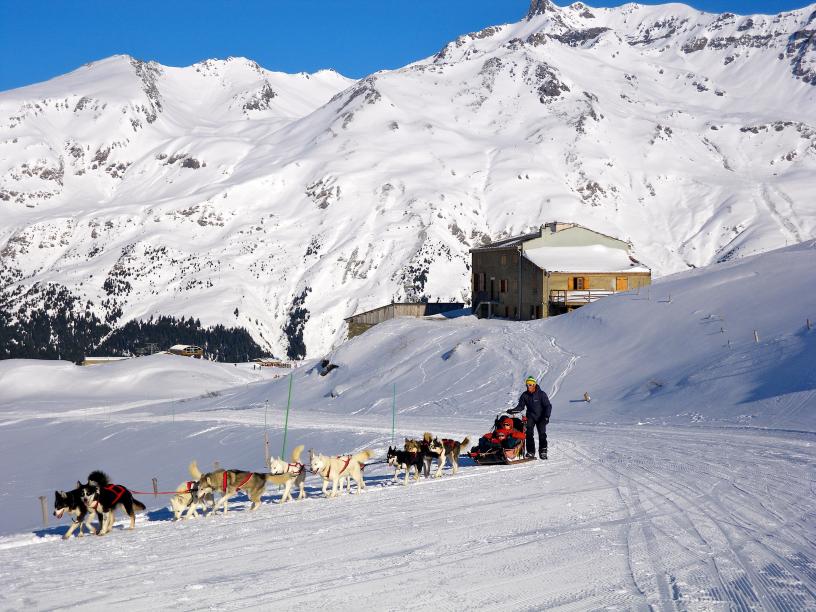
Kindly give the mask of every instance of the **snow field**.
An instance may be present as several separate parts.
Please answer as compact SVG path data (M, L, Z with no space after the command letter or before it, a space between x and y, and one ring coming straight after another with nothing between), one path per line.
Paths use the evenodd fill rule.
M210 606L227 609L277 607L285 610L318 603L337 609L401 608L409 601L420 607L458 608L481 604L515 608L589 609L608 606L707 609L730 605L736 609L803 609L814 602L813 547L807 538L814 526L812 441L770 434L629 427L602 428L568 425L552 427L551 461L507 467L463 467L458 475L407 485L391 484L390 470L381 465L367 469L367 492L334 500L320 499L320 479L309 480L309 499L276 507L274 490L257 512L247 513L248 502L233 503L229 514L171 524L168 509L151 510L132 532L116 528L107 538L61 541L57 534L0 538L0 559L10 580L1 592L5 606L60 607L70 605L123 609L141 605L176 606L184 610Z

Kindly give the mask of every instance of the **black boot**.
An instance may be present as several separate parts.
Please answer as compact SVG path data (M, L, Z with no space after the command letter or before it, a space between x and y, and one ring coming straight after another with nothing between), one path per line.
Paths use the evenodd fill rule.
M546 450L542 450L539 455L540 459L545 460L547 460L547 452Z

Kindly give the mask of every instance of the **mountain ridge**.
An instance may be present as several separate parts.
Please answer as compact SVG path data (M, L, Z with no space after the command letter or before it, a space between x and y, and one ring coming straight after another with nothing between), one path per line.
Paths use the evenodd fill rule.
M816 210L809 196L816 157L816 4L773 16L702 13L684 5L629 5L600 10L578 2L565 8L535 0L522 20L459 36L429 58L353 81L329 71L297 75L269 72L248 59L209 60L178 69L118 55L41 84L0 93L0 203L6 222L0 225L0 305L11 322L24 320L22 310L44 308L42 287L59 285L75 298L77 312L90 312L112 327L156 315L199 317L203 324L246 328L263 349L293 357L323 353L344 338L343 317L393 300L440 299L468 300L470 248L490 239L524 232L552 219L578 222L632 242L636 256L660 275L799 242L816 236Z

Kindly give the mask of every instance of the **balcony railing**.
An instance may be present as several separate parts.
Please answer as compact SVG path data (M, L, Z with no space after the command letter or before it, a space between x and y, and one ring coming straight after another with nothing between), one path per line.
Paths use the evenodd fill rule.
M600 298L616 293L611 290L550 290L550 303L569 305L584 305L595 301Z

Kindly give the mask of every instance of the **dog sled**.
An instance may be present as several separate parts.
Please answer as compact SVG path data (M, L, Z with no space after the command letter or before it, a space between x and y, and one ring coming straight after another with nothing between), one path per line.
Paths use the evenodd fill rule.
M468 455L479 465L507 465L527 462L535 459L525 457L526 447L526 416L520 417L504 413L496 417L492 430L480 438L478 445L473 448Z

